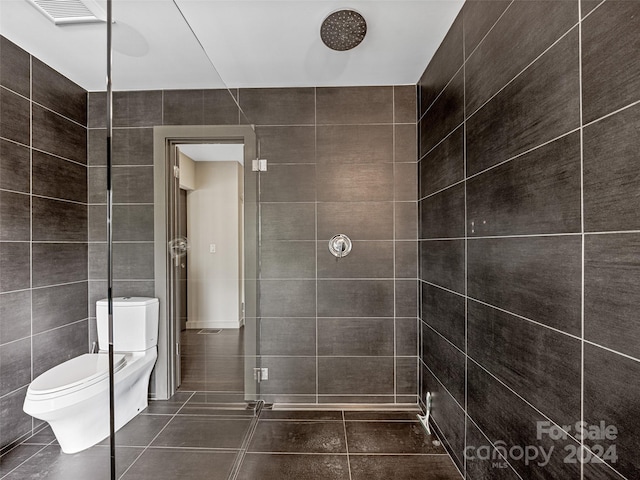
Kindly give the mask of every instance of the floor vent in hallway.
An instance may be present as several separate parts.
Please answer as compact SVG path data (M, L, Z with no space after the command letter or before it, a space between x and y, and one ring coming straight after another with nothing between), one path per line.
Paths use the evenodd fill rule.
M222 329L216 329L206 328L199 331L198 330L198 334L218 334L222 332Z

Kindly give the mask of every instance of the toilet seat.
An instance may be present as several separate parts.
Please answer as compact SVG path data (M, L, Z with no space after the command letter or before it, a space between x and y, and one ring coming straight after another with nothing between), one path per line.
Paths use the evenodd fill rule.
M81 355L56 366L37 377L30 385L28 389L28 396L34 395L41 399L70 394L107 378L109 374L109 358L107 353ZM123 368L126 363L124 354L114 354L114 373Z

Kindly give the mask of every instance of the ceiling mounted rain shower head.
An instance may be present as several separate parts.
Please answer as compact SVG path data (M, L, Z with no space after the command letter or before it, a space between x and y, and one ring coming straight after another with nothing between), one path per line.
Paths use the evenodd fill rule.
M359 45L363 40L367 31L367 25L365 20L361 14L353 10L340 10L331 14L323 21L320 32L321 38L325 45L334 50L340 51L344 51L352 49Z

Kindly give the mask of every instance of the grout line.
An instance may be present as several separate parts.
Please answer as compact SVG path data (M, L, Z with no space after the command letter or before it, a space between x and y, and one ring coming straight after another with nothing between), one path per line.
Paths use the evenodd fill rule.
M179 413L184 407L196 394L194 391L184 402L176 412L172 414L170 419L166 423L160 431L150 440L148 444L133 461L123 472L120 476L120 479L124 478L127 473L133 466L142 456L150 447L152 443L156 440L167 427L176 417Z
M346 428L346 422L344 413L344 409L342 412L341 410L342 418L343 428L345 443L346 453L347 457L347 461L349 476L349 480L353 479L352 478L351 467L350 462L350 458L347 433Z
M319 404L319 344L318 340L319 336L318 311L318 254L319 250L318 227L318 189L315 187L314 216L314 221L315 233L314 231L315 247L314 255L315 259L315 273L313 281L315 282L315 402ZM314 86L314 166L317 166L317 151L318 147L317 140L317 132L318 128L317 121L317 88Z
M467 145L466 112L466 81L467 77L466 66L465 33L464 22L464 15L462 20L463 24L463 41L462 43L464 64L463 65L463 128L463 167L464 189L464 293L465 299L464 308L465 334L464 343L464 411L465 415L464 424L464 434L463 443L466 453L466 448L468 440L467 435L468 427L467 423L468 401L468 262L468 199L467 192L468 188L467 177ZM467 478L467 455L463 455L463 463L464 477ZM511 4L504 10L506 12Z
M581 321L580 366L580 417L581 425L584 425L585 413L585 398L584 394L585 386L585 347L584 343L585 333L585 216L584 193L584 130L583 117L584 113L583 108L583 72L582 68L583 52L582 7L581 0L578 4L578 43L579 51L578 56L579 62L579 114L580 136L580 185L581 251L581 292L580 317ZM579 440L580 448L580 458L584 458L584 451L585 445L584 438L582 435ZM580 462L580 478L584 480L584 462Z

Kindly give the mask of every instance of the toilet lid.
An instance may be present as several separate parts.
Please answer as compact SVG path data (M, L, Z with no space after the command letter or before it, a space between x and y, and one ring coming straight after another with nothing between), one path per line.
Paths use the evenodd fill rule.
M85 384L94 383L108 376L109 372L109 359L107 354L103 353L97 354L85 354L71 359L61 364L56 366L37 377L30 385L28 390L30 394L40 395L49 394L79 387ZM125 365L125 355L121 354L114 354L114 373L119 370Z

